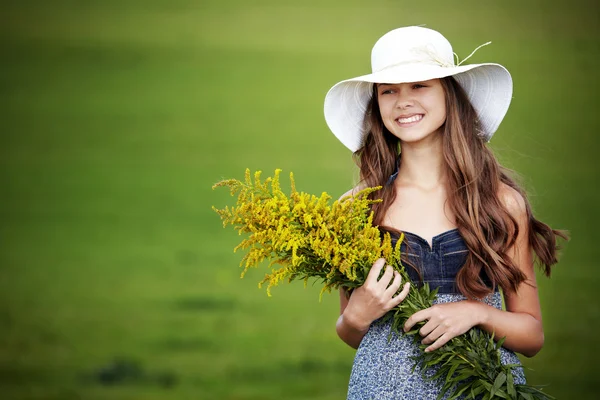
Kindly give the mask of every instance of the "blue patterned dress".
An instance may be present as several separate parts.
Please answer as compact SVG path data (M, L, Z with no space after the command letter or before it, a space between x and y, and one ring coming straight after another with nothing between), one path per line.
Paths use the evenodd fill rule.
M413 362L410 356L419 355L419 350L412 337L392 333L391 340L387 340L391 330L390 323L382 324L375 321L362 340L355 357L349 384L348 400L385 399L436 399L443 383L423 379L419 366L412 373ZM439 287L436 303L456 302L465 299L455 287L455 276L464 264L468 253L468 249L458 230L454 229L433 237L431 247L425 239L417 235L407 232L401 248L407 255L411 263L420 270L423 281L429 283L431 288ZM501 310L502 304L501 295L497 290L482 301ZM521 363L515 353L502 347L501 353L502 363ZM513 372L515 384L525 383L524 371L520 368ZM418 273L407 266L407 271L414 283L419 281ZM429 376L436 372L432 369Z

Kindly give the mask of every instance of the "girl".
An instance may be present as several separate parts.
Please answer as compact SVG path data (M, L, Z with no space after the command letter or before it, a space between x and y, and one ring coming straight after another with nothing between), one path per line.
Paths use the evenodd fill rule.
M411 316L403 327L407 332L418 322L427 321L419 332L428 351L435 351L453 338L477 327L506 339L502 351L503 363L519 363L515 351L531 358L545 343L532 256L537 256L547 276L557 260L556 236L568 237L534 218L524 192L497 161L485 143L490 140L508 110L512 94L512 81L507 69L497 64L455 65L451 44L439 33L423 27L406 27L391 31L378 40L372 51L373 73L337 83L328 93L325 100L325 118L331 130L355 155L360 169L360 183L354 191L373 186L384 187L371 195L383 200L373 206L374 224L396 236L402 231L406 236L402 244L403 257L413 284L429 283L431 288L439 287L436 305ZM335 329L342 340L357 350L351 375L348 399L427 399L436 397L441 387L440 382L424 380L418 368L412 373L412 357L419 352L411 337L393 335L389 342L390 327L373 323L407 296L411 283L402 281L399 275L381 259L374 264L365 284L348 295L343 289L340 294L341 312ZM526 382L522 370L516 370L514 384ZM504 294L506 310L502 310L500 288Z

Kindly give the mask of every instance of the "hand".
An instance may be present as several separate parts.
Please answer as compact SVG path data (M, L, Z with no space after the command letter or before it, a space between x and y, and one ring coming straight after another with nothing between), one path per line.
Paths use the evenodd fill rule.
M405 323L404 330L406 332L410 331L415 324L428 320L421 328L418 333L423 337L422 344L432 344L425 349L425 352L433 351L441 347L453 338L464 333L481 322L481 308L482 304L476 301L465 300L463 301L435 305L431 307L417 312L410 316Z
M390 310L402 302L408 294L410 287L410 283L406 282L401 292L397 294L402 282L401 275L390 266L387 266L382 277L378 280L379 275L385 264L385 260L381 257L373 265L365 281L364 285L358 288L353 291L343 314L346 321L358 331L367 331L371 323L384 315Z

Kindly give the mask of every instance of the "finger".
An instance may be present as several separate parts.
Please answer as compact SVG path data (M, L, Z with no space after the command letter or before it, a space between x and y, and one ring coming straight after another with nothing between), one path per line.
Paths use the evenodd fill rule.
M439 325L434 327L434 323L430 325L431 321L423 326L419 332L419 333L424 339L420 342L423 344L430 344L434 342L444 334L445 332L442 326Z
M404 285L403 289L399 294L392 298L392 308L396 306L402 302L407 296L410 290L410 282L406 282Z
M446 332L440 337L430 346L425 349L425 352L430 352L438 349L445 345L448 341L452 339L452 335Z
M379 258L381 259L376 260L371 269L365 281L365 285L368 284L375 284L384 265L385 265L385 261L383 258Z
M394 271L392 267L388 265L385 270L384 274L378 282L378 284L384 287L384 289L387 288L391 281L394 273Z
M430 319L418 330L419 335L424 338L425 338L438 327L438 324ZM437 336L439 337L443 332L442 332Z
M393 271L393 274L394 278L392 282L388 287L384 293L385 296L390 298L395 295L399 288L401 284L402 278L398 271Z
M405 323L404 328L404 332L410 331L413 326L417 323L429 319L430 312L430 308L429 308L417 312L410 316Z

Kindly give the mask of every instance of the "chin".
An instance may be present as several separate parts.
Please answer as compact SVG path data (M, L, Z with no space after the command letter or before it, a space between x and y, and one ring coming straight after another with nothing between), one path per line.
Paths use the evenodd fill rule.
M417 143L434 139L438 137L441 137L441 135L433 133L424 134L420 133L422 134L414 133L416 134L408 134L396 135L399 139L401 143Z

